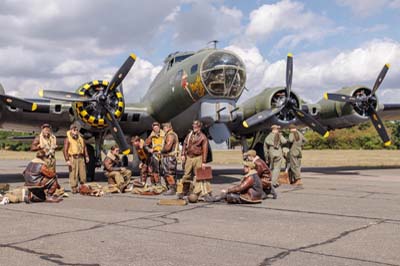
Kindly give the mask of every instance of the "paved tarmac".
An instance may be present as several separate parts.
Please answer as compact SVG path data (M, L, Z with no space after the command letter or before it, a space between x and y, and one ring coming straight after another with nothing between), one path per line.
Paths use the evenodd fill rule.
M183 206L159 206L157 201L165 196L139 196L131 194L113 194L98 198L74 195L58 204L41 203L0 206L0 265L231 265L400 265L400 169L315 168L305 168L303 172L304 188L294 188L288 185L280 186L278 200L268 199L257 205L237 205L200 203ZM214 191L218 191L240 180L240 169L238 165L229 167L215 166ZM19 174L23 169L26 162L1 160L0 165L0 182L8 182L13 186L20 185L21 178ZM68 188L65 166L61 166L61 184Z

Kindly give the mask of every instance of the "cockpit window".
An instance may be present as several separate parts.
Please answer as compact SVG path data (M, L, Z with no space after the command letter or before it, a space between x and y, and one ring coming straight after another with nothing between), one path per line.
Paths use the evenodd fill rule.
M240 59L233 54L222 51L218 51L210 55L203 63L201 72L204 84L211 95L218 96L224 96L236 98L242 93L246 79L245 68L243 64Z

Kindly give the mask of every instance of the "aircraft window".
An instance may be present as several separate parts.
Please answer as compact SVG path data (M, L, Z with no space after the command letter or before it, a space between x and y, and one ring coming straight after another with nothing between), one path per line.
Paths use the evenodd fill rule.
M195 74L193 73L197 72L198 68L198 64L196 64L192 66L191 69L191 74Z
M132 116L132 122L136 122L140 120L140 114L136 113L135 112Z
M56 104L55 107L55 112L57 113L61 112L61 104Z
M245 82L246 77L245 72L245 68L242 62L234 55L226 52L221 51L211 54L204 62L202 68L202 74L203 81L207 89L212 95L217 96L238 97L243 90Z
M180 62L193 55L194 54L186 54L188 55L184 55L175 57L175 63L176 63Z

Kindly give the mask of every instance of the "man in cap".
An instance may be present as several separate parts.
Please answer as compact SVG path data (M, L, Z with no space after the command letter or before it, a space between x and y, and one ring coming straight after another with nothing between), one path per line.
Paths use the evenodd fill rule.
M44 160L46 163L48 168L52 170L54 172L56 172L56 167L55 150L57 147L56 141L56 137L52 134L51 126L46 123L41 126L41 133L37 136L36 136L31 145L31 151L37 151L42 150L45 152L45 156Z
M270 168L272 171L272 184L275 188L279 186L278 182L278 178L281 170L283 159L282 145L286 144L287 140L284 138L280 132L280 125L272 125L270 134L266 138L264 142L264 152L268 155L270 164Z
M133 187L130 183L132 174L132 172L124 167L122 167L122 162L119 156L120 149L117 145L113 145L107 155L103 162L104 167L105 175L108 179L108 184L116 184L121 193L132 191Z
M85 142L83 138L80 134L78 125L74 123L75 124L71 124L70 129L67 133L67 136L64 141L64 157L66 162L69 167L69 181L73 195L78 192L78 179L80 179L80 183L82 184L86 183L86 173L85 160L87 164L89 162L89 158Z
M164 131L160 129L160 123L156 122L152 122L152 132L145 141L146 148L150 155L148 163L148 173L151 177L152 183L160 183L160 171L161 155L160 153L163 146L164 137L165 135Z
M240 184L230 187L226 190L221 190L221 195L216 197L214 201L218 201L224 199L229 203L261 203L262 199L262 191L263 193L261 181L259 177L255 168L256 167L254 163L250 161L243 161L244 169L245 174L240 183Z
M183 196L188 196L190 193L194 173L197 168L205 168L207 159L208 147L208 140L205 134L201 132L202 124L199 120L195 120L192 125L193 130L187 135L184 141L182 149L181 159L184 166L184 174L182 178L183 188Z
M290 132L288 140L290 146L289 155L290 168L289 169L289 179L293 185L300 186L302 185L301 176L301 167L302 149L303 145L307 142L303 134L297 130L296 126L293 124L289 125Z
M271 184L271 172L265 161L263 160L257 155L255 150L248 150L244 155L244 160L247 161L253 162L255 164L255 168L260 179L261 180L264 193L263 194L263 199L267 197L268 194L271 194L273 196L273 200L277 198L277 194L274 187Z
M177 134L173 131L172 124L169 122L163 124L163 129L165 133L165 136L162 149L161 148L162 162L162 167L164 175L164 178L167 184L168 189L163 195L176 195L176 182L175 180L177 164L177 157L179 153L179 140Z
M43 150L38 150L35 157L28 165L24 171L23 174L25 181L25 185L27 188L26 192L28 192L24 200L28 203L31 202L58 202L63 199L54 195L53 195L60 186L57 180L56 173L49 168L44 160L47 158L46 152Z

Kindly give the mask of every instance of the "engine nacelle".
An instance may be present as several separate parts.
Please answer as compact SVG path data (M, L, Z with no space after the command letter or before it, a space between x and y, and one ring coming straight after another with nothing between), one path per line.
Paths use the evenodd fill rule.
M105 101L108 103L112 110L111 111L115 117L115 118L119 120L124 112L125 104L123 95L119 87L115 88L111 91L109 93L107 97L104 97L103 93L107 87L109 82L101 80L95 80L84 84L77 89L77 93L81 95L85 95L89 97L98 99L98 101L81 102L77 102L72 105L76 118L82 123L85 128L93 130L104 130L108 126L106 116L107 111L101 103Z

